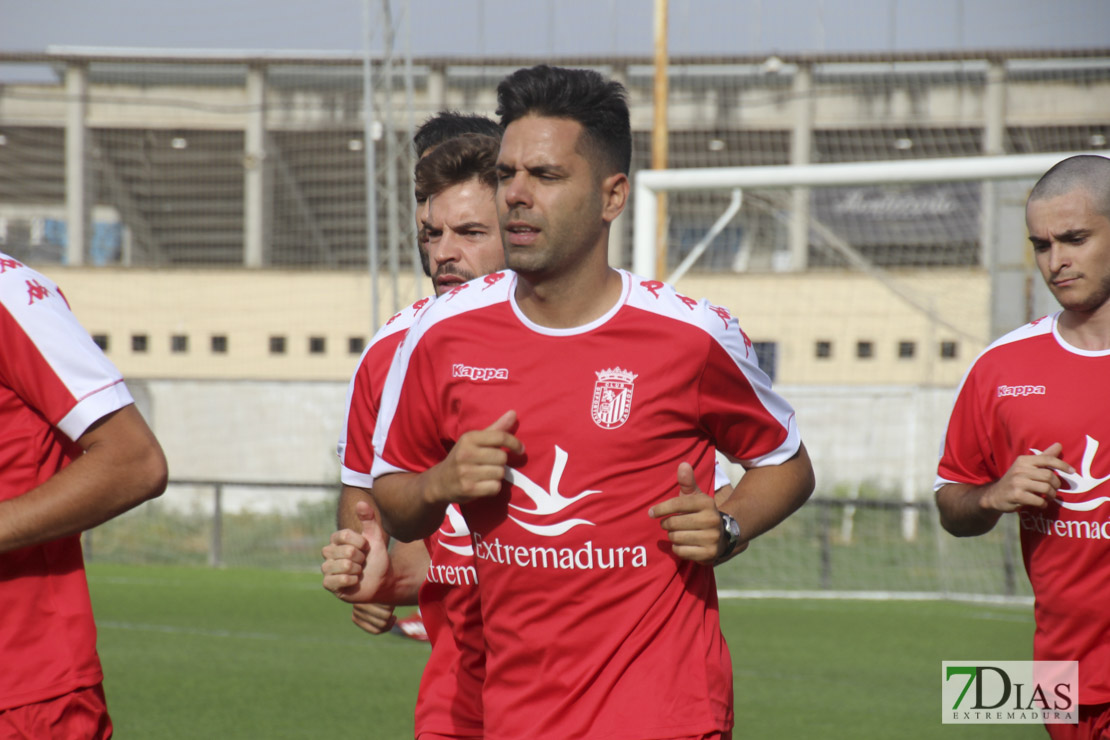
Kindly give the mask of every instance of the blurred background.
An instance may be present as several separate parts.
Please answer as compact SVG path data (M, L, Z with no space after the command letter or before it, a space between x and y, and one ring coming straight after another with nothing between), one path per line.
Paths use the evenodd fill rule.
M901 0L609 0L511 3L500 0L330 0L308 3L0 1L0 250L35 266L61 283L78 317L123 373L169 456L172 483L167 495L85 536L91 561L312 568L332 526L339 470L335 452L347 382L369 337L395 311L431 291L414 256L411 135L421 122L442 108L493 115L496 83L509 71L541 62L596 69L626 84L633 115L635 197L613 231L611 262L730 308L755 344L761 366L795 407L818 477L818 492L801 512L754 546L741 567L721 572L722 587L750 593L884 593L1028 600L1013 527L967 542L950 539L937 528L930 487L953 392L970 362L992 339L1055 308L1034 268L1024 232L1023 200L1038 175L1068 153L1106 151L1110 127L1110 5L1100 0L941 0L926 4Z

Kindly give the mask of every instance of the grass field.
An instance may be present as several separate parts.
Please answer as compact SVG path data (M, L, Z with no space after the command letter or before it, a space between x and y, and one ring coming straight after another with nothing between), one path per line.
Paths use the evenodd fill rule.
M120 740L336 738L412 738L412 707L428 646L392 637L369 638L348 622L349 609L321 589L316 574L262 569L215 570L197 567L93 564L88 567L109 701ZM952 726L940 722L940 662L959 659L1028 660L1034 624L1028 607L976 606L950 602L863 602L857 601L723 600L722 623L733 655L738 738L1045 738L1043 728L1032 726Z

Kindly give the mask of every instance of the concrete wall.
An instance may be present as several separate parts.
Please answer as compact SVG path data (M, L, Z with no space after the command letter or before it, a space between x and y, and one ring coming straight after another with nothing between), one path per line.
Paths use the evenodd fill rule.
M369 276L358 272L275 270L158 270L43 267L61 285L80 320L91 333L108 337L108 355L128 378L296 381L349 379L359 356L349 348L350 339L372 337ZM778 343L776 382L788 385L954 385L990 337L989 275L970 269L888 273L882 280L860 273L706 274L686 276L677 286L681 293L730 308L752 340ZM406 306L417 293L410 276L401 276L401 294ZM378 295L382 322L394 313L389 295ZM942 341L956 341L956 357L940 358L938 350ZM286 354L270 353L271 336L286 336ZM832 342L832 356L822 359L815 356L816 341ZM870 340L875 351L871 358L856 357L856 344ZM171 352L171 336L188 336L188 351ZM211 336L227 336L227 353L212 353ZM897 349L901 341L915 342L915 356L900 359ZM146 352L133 351L130 338L136 334L148 336ZM315 355L309 352L309 337L323 337L326 351Z
M333 490L338 488L339 469L335 448L343 413L346 388L345 382L156 380L128 382L166 452L172 480L220 480L246 482L318 483ZM850 495L852 489L865 483L897 497L929 497L939 448L953 396L953 388L922 388L907 386L820 387L781 386L778 390L795 406L802 437L813 460L820 494Z

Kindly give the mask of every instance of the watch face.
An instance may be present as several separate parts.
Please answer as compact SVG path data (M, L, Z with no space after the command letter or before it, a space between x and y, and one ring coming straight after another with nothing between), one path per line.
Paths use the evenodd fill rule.
M730 534L734 537L740 537L740 528L738 523L735 519L730 516L726 521L726 526Z
M728 536L733 539L739 538L740 534L740 528L738 523L734 518L727 514L721 512L721 517L724 524L724 529Z

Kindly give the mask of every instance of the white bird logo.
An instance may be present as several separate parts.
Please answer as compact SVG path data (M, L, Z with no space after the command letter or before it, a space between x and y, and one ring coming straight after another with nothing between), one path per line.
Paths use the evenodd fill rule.
M1079 473L1068 473L1060 471L1055 471L1057 475L1067 483L1069 487L1059 489L1057 493L1078 494L1086 493L1110 479L1110 475L1100 478L1095 478L1090 471L1100 445L1099 441L1087 435L1086 440L1086 445ZM1100 497L1091 500L1076 502L1071 502L1059 500L1060 506L1075 511L1090 511L1109 501L1110 497ZM1034 454L1042 454L1041 450L1030 448Z
M456 505L452 504L447 507L447 518L453 531L449 531L442 527L438 530L440 534L439 542L440 546L450 551L463 556L473 556L474 552L470 537L470 531L460 511ZM467 544L464 546L452 545L444 538L466 538Z
M559 491L560 481L569 456L561 447L555 446L555 458L550 479L550 492L513 468L508 468L506 479L514 486L520 489L536 506L531 510L509 503L510 508L531 514L546 516L557 513L587 496L601 492L597 490L584 491L571 498L564 497ZM581 524L594 526L592 522L582 519L569 519L550 525L535 525L524 522L510 515L509 518L526 530L534 534L551 537L560 535Z

